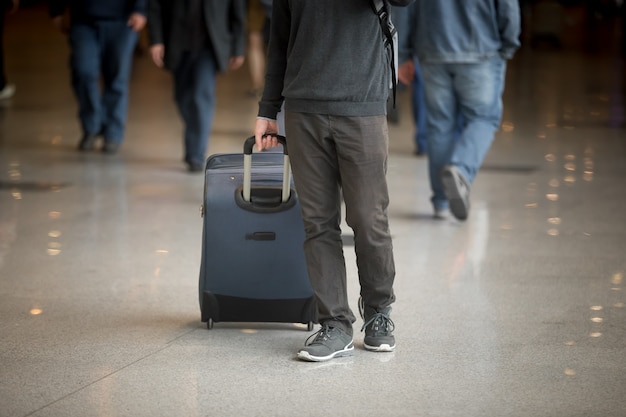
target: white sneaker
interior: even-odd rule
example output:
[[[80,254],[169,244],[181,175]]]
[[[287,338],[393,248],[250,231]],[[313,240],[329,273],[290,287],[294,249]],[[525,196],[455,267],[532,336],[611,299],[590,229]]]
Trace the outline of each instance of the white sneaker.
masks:
[[[8,84],[1,90],[0,91],[0,100],[3,99],[7,99],[12,97],[15,93],[16,88],[14,84]]]

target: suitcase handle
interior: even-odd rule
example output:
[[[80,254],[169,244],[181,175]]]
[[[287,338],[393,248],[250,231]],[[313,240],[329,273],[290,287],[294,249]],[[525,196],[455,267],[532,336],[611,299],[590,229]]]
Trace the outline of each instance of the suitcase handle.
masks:
[[[253,148],[255,144],[255,136],[251,136],[245,140],[244,145],[244,155],[251,155],[253,152]],[[283,146],[283,151],[284,155],[288,155],[288,151],[287,146],[286,137],[282,135],[272,135],[277,138],[278,142]],[[269,136],[271,135],[263,135],[263,137]]]
[[[251,196],[251,179],[252,159],[253,147],[255,144],[255,136],[251,136],[245,140],[244,144],[243,177],[243,200],[249,204]],[[288,201],[290,196],[290,170],[288,150],[285,136],[279,135],[275,135],[283,147],[284,160],[283,169],[282,196],[282,202],[284,203]]]

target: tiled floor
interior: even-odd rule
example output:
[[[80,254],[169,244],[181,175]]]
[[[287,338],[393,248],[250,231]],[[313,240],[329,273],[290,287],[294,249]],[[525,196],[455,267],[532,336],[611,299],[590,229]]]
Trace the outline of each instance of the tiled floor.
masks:
[[[580,53],[575,38],[561,50],[523,48],[509,67],[503,126],[472,190],[472,214],[467,222],[431,220],[425,159],[414,157],[407,91],[400,96],[400,123],[391,127],[389,180],[392,200],[390,212],[397,267],[397,301],[393,310],[398,348],[394,354],[375,354],[362,350],[362,334],[357,332],[355,356],[319,364],[299,362],[293,356],[310,333],[298,325],[218,323],[210,332],[200,320],[197,293],[202,221],[198,210],[203,194],[203,176],[188,174],[182,162],[181,125],[173,104],[169,75],[156,69],[144,55],[135,61],[127,138],[118,155],[82,154],[75,150],[79,134],[67,68],[68,51],[63,37],[53,30],[43,7],[33,6],[9,18],[6,36],[8,74],[18,88],[16,96],[0,106],[0,417],[43,416],[295,416],[622,417],[626,415],[626,140],[624,125],[625,62],[610,46],[593,55]],[[254,123],[255,101],[246,97],[248,75],[244,69],[219,79],[219,106],[209,152],[239,152]],[[345,248],[354,309],[358,292],[352,247]]]

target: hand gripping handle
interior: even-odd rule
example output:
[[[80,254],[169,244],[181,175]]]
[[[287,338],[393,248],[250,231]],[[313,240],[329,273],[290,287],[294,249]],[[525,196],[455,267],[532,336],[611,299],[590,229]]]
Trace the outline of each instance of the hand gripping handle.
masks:
[[[245,140],[244,145],[243,189],[243,200],[250,203],[251,189],[251,180],[252,158],[253,148],[255,144],[255,136],[252,136]],[[290,194],[290,165],[287,145],[285,136],[280,135],[276,135],[278,142],[282,144],[284,157],[282,191],[282,203],[288,201]]]

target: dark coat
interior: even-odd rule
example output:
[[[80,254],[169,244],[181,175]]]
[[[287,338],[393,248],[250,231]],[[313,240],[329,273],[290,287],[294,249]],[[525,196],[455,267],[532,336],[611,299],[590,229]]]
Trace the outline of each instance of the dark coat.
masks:
[[[217,60],[218,70],[223,72],[227,70],[230,57],[245,55],[246,25],[246,0],[204,0],[204,15],[209,39]],[[189,30],[187,19],[188,0],[149,0],[148,9],[148,30],[151,44],[165,44],[165,67],[170,70],[174,70],[179,63],[183,53]]]

